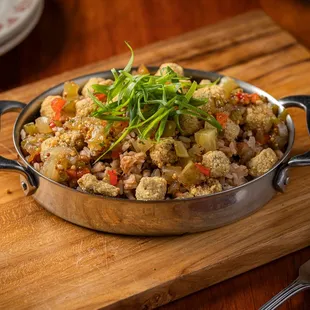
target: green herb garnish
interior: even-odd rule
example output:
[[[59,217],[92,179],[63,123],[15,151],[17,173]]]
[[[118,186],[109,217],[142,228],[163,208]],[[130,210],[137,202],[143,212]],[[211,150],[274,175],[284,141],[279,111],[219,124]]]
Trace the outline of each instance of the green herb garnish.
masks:
[[[221,126],[214,117],[198,107],[207,103],[207,100],[199,100],[192,97],[196,89],[200,88],[195,81],[191,83],[188,77],[179,76],[169,67],[166,68],[166,73],[156,76],[148,74],[142,75],[133,75],[130,73],[134,58],[134,53],[129,44],[125,42],[131,52],[130,60],[123,70],[112,69],[111,71],[114,77],[114,82],[111,86],[101,85],[92,85],[93,88],[96,93],[104,93],[107,97],[107,102],[104,104],[99,100],[89,91],[89,96],[98,107],[93,116],[108,121],[108,133],[114,122],[121,121],[128,121],[128,125],[122,132],[118,138],[97,160],[106,154],[125,138],[128,133],[135,129],[138,133],[139,138],[144,139],[149,138],[152,134],[158,142],[164,131],[167,120],[171,119],[175,121],[178,129],[182,134],[183,131],[180,125],[179,118],[180,115],[191,115],[208,122],[219,130],[222,130]],[[190,87],[185,95],[182,91],[184,86]]]

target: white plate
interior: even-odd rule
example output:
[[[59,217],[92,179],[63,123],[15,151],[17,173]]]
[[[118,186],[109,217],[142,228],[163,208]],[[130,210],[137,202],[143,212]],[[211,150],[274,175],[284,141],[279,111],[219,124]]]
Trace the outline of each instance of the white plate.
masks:
[[[40,6],[41,0],[0,0],[0,45],[9,40],[19,33],[25,26],[27,27],[29,22],[31,22],[31,18],[38,8]]]
[[[22,31],[21,31],[16,35],[12,38],[8,40],[3,44],[0,45],[0,56],[12,49],[27,37],[34,28],[38,22],[42,13],[44,5],[43,1],[39,0],[38,5],[36,9],[30,17],[30,21],[25,27],[24,26]],[[0,0],[0,2],[2,1],[4,0]]]

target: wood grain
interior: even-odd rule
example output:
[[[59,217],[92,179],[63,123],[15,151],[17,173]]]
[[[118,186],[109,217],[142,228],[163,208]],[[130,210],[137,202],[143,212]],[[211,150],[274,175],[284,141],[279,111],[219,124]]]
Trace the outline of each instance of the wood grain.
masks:
[[[124,41],[128,41],[136,49],[159,40],[164,40],[235,15],[259,7],[259,0],[239,0],[237,4],[228,0],[217,1],[213,0],[171,0],[167,1],[161,0],[67,0],[47,0],[43,14],[38,25],[26,40],[9,53],[0,58],[0,68],[6,75],[0,75],[0,92],[20,85],[34,81],[116,55],[123,53],[127,51]]]
[[[78,308],[104,308],[111,309],[122,308],[149,309],[166,303],[239,274],[309,245],[310,228],[309,193],[307,182],[310,177],[310,168],[292,170],[292,181],[286,195],[277,195],[273,201],[257,213],[235,224],[209,232],[179,237],[159,238],[135,238],[98,233],[69,224],[45,211],[30,198],[22,198],[15,187],[17,178],[12,175],[0,175],[0,188],[12,189],[12,193],[0,196],[0,275],[0,308],[10,309],[35,308],[71,309]],[[170,40],[157,43],[136,51],[136,63],[158,64],[167,60],[177,61],[188,67],[211,70],[219,70],[225,73],[253,83],[277,97],[289,94],[309,92],[309,53],[290,36],[273,23],[267,16],[260,12],[252,12],[213,26],[206,27]],[[11,99],[27,101],[49,86],[81,74],[107,69],[113,66],[122,66],[129,57],[125,54],[1,94],[0,99]],[[297,134],[294,153],[306,152],[309,145],[303,111],[291,110],[296,124]],[[6,115],[2,123],[1,142],[1,154],[11,154],[10,134],[13,115]],[[236,301],[233,309],[257,309],[258,302],[240,304]],[[229,306],[218,301],[219,296],[226,293],[223,286],[211,302],[216,307]],[[261,289],[259,302],[266,301],[279,287],[275,286],[274,290],[267,294]],[[236,282],[242,296],[242,288],[251,282]]]

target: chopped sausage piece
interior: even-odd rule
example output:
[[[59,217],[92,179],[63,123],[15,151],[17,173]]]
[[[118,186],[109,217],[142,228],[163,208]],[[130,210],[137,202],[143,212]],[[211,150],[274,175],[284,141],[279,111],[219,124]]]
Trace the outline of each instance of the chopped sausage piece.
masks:
[[[137,153],[132,151],[130,152],[125,152],[124,154],[120,155],[120,166],[124,173],[126,174],[131,173],[135,173],[137,174],[141,172],[142,165],[144,162],[146,158],[146,154],[142,152]]]
[[[268,148],[263,150],[257,155],[249,161],[248,166],[249,170],[249,174],[254,177],[257,177],[262,175],[265,173],[274,166],[274,165],[278,160],[276,153],[270,148]]]
[[[45,98],[42,103],[41,106],[40,112],[41,116],[45,116],[51,119],[52,119],[55,117],[56,113],[53,109],[51,105],[52,101],[57,98],[62,99],[62,97],[60,96],[49,96]]]
[[[120,189],[103,181],[97,180],[96,176],[95,176],[91,174],[85,174],[77,181],[79,186],[82,190],[90,193],[99,194],[107,196],[116,197],[119,193]]]
[[[139,200],[161,200],[165,199],[165,197],[167,189],[167,183],[165,179],[160,177],[144,177],[142,178],[141,178],[140,182],[136,189],[136,198]]]
[[[175,163],[178,159],[174,149],[174,139],[170,138],[164,138],[166,139],[161,139],[159,142],[154,145],[150,151],[150,156],[152,160],[153,164],[157,165],[160,168],[167,164],[171,164]]]
[[[227,156],[221,151],[210,151],[203,155],[203,157],[202,164],[206,167],[210,169],[210,176],[215,178],[222,177],[223,177],[229,172],[230,168],[230,162]]]
[[[230,119],[227,119],[227,121],[224,127],[224,136],[227,140],[231,142],[235,140],[238,136],[240,132],[240,127]]]
[[[256,104],[258,105],[253,105],[247,108],[246,121],[246,127],[252,130],[261,130],[265,132],[268,132],[271,128],[273,124],[273,120],[275,116],[272,111],[272,107],[271,107],[266,104]]]
[[[222,186],[218,180],[210,178],[211,179],[207,179],[206,183],[204,185],[200,186],[195,186],[191,187],[190,192],[190,194],[196,197],[197,196],[209,195],[210,194],[222,191]]]
[[[165,75],[167,72],[166,68],[169,67],[176,73],[178,74],[176,75],[182,76],[184,75],[184,71],[182,67],[179,65],[175,63],[165,63],[161,65],[159,69],[156,73],[155,75]]]
[[[196,117],[191,115],[180,115],[180,125],[183,131],[182,133],[184,136],[188,136],[193,134],[203,128],[204,122]]]

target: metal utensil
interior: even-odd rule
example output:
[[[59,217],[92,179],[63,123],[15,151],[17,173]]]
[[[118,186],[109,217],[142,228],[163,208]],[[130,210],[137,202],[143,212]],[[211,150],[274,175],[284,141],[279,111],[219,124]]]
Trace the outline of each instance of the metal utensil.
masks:
[[[302,265],[299,269],[299,274],[298,278],[294,281],[287,287],[276,295],[269,301],[260,308],[260,310],[270,310],[275,309],[278,307],[288,299],[297,293],[306,289],[310,289],[310,260],[307,261],[307,262]]]

